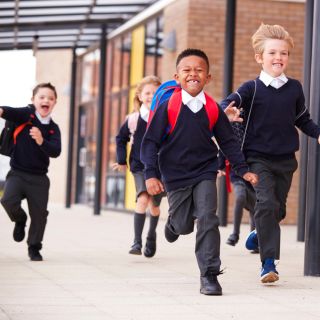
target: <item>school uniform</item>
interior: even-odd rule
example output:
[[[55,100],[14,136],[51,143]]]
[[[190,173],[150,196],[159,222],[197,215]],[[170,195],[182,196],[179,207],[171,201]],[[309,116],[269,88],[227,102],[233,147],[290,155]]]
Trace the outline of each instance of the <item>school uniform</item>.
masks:
[[[212,271],[217,275],[220,270],[220,236],[218,228],[219,222],[216,212],[217,203],[216,184],[216,179],[218,168],[218,148],[212,138],[214,136],[220,147],[228,157],[235,171],[242,176],[248,171],[248,167],[239,148],[228,119],[219,107],[217,120],[212,130],[210,130],[208,116],[203,106],[206,102],[203,91],[196,97],[192,97],[182,89],[182,106],[173,132],[165,138],[164,137],[168,124],[168,114],[167,110],[168,102],[164,102],[157,109],[142,142],[141,159],[145,166],[145,173],[146,179],[157,177],[157,165],[159,164],[162,180],[167,191],[169,206],[169,217],[167,225],[171,232],[177,235],[193,232],[194,220],[197,219],[197,230],[195,251],[201,276],[205,276],[208,270]]]
[[[310,115],[305,105],[305,100],[302,87],[299,81],[287,77],[283,74],[275,79],[262,70],[260,75],[256,80],[256,92],[244,143],[243,150],[251,171],[259,175],[259,181],[255,188],[257,200],[255,208],[255,219],[260,251],[261,261],[271,258],[280,259],[280,229],[279,222],[285,218],[287,196],[291,185],[293,173],[297,168],[295,153],[299,148],[299,136],[296,127],[312,138],[319,138],[320,128],[310,119]],[[243,109],[247,119],[253,94],[253,81],[248,81],[241,85],[237,92],[233,93],[220,103],[223,109],[232,101],[235,101],[236,106]]]
[[[134,128],[134,132],[130,131],[129,116],[121,127],[117,136],[116,135],[117,155],[117,162],[121,165],[127,165],[127,144],[131,139],[131,150],[129,156],[129,166],[134,178],[136,190],[136,199],[143,192],[147,192],[145,184],[144,170],[144,166],[140,159],[140,153],[142,140],[145,133],[147,127],[147,123],[149,115],[149,110],[146,106],[142,105],[139,111],[139,115],[137,118],[136,128]],[[159,196],[152,196],[152,200],[155,206],[159,206],[160,205],[163,194]],[[160,178],[160,173],[158,168],[157,171],[157,177]]]
[[[14,122],[18,125],[27,122],[29,122],[18,135],[16,141],[11,157],[10,164],[11,169],[6,178],[3,195],[1,202],[7,213],[12,221],[24,223],[28,216],[21,206],[21,201],[26,198],[28,205],[29,213],[31,220],[27,241],[28,246],[40,250],[47,221],[48,212],[47,207],[50,182],[47,175],[50,157],[54,158],[59,156],[61,152],[61,137],[58,125],[50,118],[43,119],[36,111],[34,105],[30,105],[23,108],[1,107],[3,111],[2,117],[7,120]],[[29,133],[31,127],[37,127],[41,131],[44,141],[40,147],[31,137]]]

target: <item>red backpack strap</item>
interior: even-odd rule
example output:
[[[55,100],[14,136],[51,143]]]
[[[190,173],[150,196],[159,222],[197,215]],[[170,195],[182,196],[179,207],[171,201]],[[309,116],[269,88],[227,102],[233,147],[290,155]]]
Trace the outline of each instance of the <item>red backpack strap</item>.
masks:
[[[182,101],[181,88],[176,88],[178,89],[175,89],[168,102],[168,119],[169,125],[168,132],[166,133],[170,134],[172,133],[174,129],[181,109]],[[215,124],[218,118],[219,114],[219,109],[217,103],[214,101],[215,100],[205,93],[206,103],[205,108],[209,121],[209,127],[210,131],[211,131]]]
[[[179,113],[181,108],[182,102],[181,88],[176,88],[172,94],[168,102],[168,121],[169,123],[168,134],[172,133],[175,127]]]
[[[31,122],[28,122],[24,123],[20,125],[17,127],[16,128],[13,133],[13,139],[15,145],[16,143],[16,141],[17,137],[25,127],[26,125],[31,124],[32,124]]]
[[[217,121],[219,114],[219,109],[217,104],[212,97],[211,97],[205,93],[206,102],[205,109],[207,113],[209,121],[209,127],[211,131]]]

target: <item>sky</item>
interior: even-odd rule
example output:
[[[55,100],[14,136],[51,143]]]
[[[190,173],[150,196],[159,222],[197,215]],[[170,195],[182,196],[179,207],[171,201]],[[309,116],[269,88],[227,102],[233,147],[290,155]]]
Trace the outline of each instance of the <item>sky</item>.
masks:
[[[13,50],[9,51],[0,51],[0,105],[6,105],[20,107],[27,105],[30,101],[33,87],[35,86],[35,58],[34,58],[31,50]]]
[[[31,50],[23,50],[19,51],[15,50],[9,51],[0,51],[0,106],[5,106],[22,107],[31,102],[32,89],[35,85],[35,59]],[[4,156],[0,156],[0,180],[4,180],[6,174],[9,169],[9,158]],[[0,118],[0,130],[1,130],[5,122]]]

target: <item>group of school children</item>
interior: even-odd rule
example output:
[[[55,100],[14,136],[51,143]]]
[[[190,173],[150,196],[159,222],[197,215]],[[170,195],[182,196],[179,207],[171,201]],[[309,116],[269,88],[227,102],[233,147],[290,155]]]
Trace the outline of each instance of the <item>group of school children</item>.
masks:
[[[261,65],[261,74],[255,79],[243,83],[236,92],[231,94],[218,105],[203,89],[211,79],[208,56],[201,49],[186,49],[177,56],[174,80],[160,85],[160,79],[154,76],[147,76],[138,84],[134,101],[136,111],[128,115],[116,138],[117,148],[117,161],[113,166],[114,170],[124,171],[127,167],[127,143],[131,144],[129,163],[136,187],[136,204],[134,216],[134,239],[129,254],[143,255],[151,259],[156,253],[156,229],[160,213],[159,205],[164,194],[168,197],[169,210],[164,232],[167,242],[176,242],[180,235],[192,233],[196,224],[195,254],[200,272],[200,293],[207,295],[222,295],[222,289],[217,277],[221,274],[219,221],[216,214],[217,202],[216,179],[221,166],[219,162],[219,152],[232,165],[231,175],[236,197],[234,229],[226,243],[235,246],[239,239],[242,208],[248,208],[251,216],[251,232],[246,240],[246,248],[259,253],[262,265],[260,279],[262,283],[271,283],[280,279],[274,262],[280,259],[280,221],[286,217],[286,202],[293,174],[297,167],[295,153],[299,147],[298,128],[309,136],[320,140],[320,128],[311,119],[305,104],[303,91],[300,82],[285,75],[293,43],[292,38],[282,26],[262,24],[251,38],[256,62]],[[45,174],[48,166],[48,157],[58,156],[60,152],[60,132],[49,116],[55,103],[56,93],[50,86],[34,91],[34,105],[20,113],[9,108],[0,108],[0,117],[21,123],[33,115],[33,122],[19,139],[26,139],[34,149],[37,166],[31,168],[20,161],[24,150],[17,142],[11,161],[11,170],[8,175],[4,195],[1,201],[11,219],[15,223],[14,240],[23,241],[27,214],[21,209],[21,199],[27,197],[31,222],[28,240],[30,260],[42,260],[40,250],[47,214],[47,201],[48,181]],[[231,126],[232,122],[242,122],[245,129],[242,143],[237,139]],[[44,99],[49,92],[53,99],[43,105],[37,102],[37,95],[45,89]],[[147,213],[151,219],[144,247],[142,235]],[[27,191],[24,185],[30,182],[44,194],[35,198],[36,190]]]

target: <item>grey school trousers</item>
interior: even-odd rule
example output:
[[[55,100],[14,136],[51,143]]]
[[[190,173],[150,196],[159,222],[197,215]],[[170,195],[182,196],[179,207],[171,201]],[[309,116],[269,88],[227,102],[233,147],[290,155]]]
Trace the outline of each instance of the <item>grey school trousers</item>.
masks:
[[[216,179],[212,180],[205,180],[193,185],[175,190],[167,193],[169,205],[169,214],[167,226],[172,232],[181,235],[193,232],[195,218],[197,222],[197,226],[195,252],[201,275],[202,277],[209,269],[218,275],[221,263],[220,258],[220,233],[218,228],[219,224],[219,220],[216,214],[217,204],[217,198]]]
[[[291,186],[293,174],[297,167],[297,160],[293,158],[285,160],[269,160],[262,158],[257,158],[249,157],[247,160],[251,171],[257,174],[259,179],[258,184],[254,188],[256,192],[256,201],[254,218],[258,237],[261,262],[268,258],[272,258],[278,260],[280,257],[280,221],[284,219],[286,215],[286,203],[289,190]]]
[[[27,216],[21,205],[22,200],[26,199],[28,204],[29,214],[31,219],[28,236],[27,244],[40,250],[42,247],[42,242],[47,220],[48,213],[47,209],[49,188],[50,184],[49,178],[45,175],[37,175],[15,170],[10,170],[6,178],[4,189],[4,193],[1,202],[8,215],[13,222],[22,222],[26,220]]]

